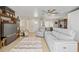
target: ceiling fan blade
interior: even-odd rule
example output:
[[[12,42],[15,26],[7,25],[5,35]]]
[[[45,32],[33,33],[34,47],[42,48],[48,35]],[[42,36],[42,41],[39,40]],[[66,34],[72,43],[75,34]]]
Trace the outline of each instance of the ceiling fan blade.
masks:
[[[41,10],[45,13],[49,13],[44,10]]]
[[[53,12],[57,10],[55,9],[54,9],[49,12]]]

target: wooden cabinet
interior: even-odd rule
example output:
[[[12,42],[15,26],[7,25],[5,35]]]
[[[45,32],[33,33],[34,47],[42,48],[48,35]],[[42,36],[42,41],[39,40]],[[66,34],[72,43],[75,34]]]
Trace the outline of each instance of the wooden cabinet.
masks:
[[[57,28],[62,28],[67,29],[68,25],[67,27],[67,20],[69,19],[60,19],[56,21],[55,22],[54,27]]]
[[[10,8],[6,6],[0,6],[0,32],[1,42],[5,37],[6,39],[6,45],[14,41],[15,40],[16,40],[17,26],[15,14],[15,11]]]

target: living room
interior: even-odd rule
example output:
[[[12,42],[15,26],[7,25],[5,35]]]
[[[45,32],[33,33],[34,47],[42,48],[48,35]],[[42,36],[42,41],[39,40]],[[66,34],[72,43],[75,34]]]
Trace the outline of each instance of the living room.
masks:
[[[79,30],[78,32],[79,28],[79,23],[77,22],[79,22],[78,18],[79,14],[79,7],[77,6],[7,6],[9,7],[5,6],[1,6],[0,11],[0,23],[1,27],[0,32],[1,30],[1,34],[0,39],[1,37],[0,44],[0,48],[1,46],[0,51],[6,52],[4,51],[11,52],[78,52],[79,50],[79,41],[78,43],[79,39],[78,40],[79,36]],[[2,12],[5,10],[7,12]],[[4,25],[4,26],[2,25],[3,23]],[[3,26],[3,30],[2,28]]]

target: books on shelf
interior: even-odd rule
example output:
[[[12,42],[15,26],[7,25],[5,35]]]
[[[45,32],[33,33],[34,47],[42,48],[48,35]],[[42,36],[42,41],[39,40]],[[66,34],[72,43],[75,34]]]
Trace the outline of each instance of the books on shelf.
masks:
[[[11,18],[6,17],[2,16],[1,17],[2,20],[11,21]]]
[[[6,6],[0,6],[0,15],[6,16],[9,17],[13,17],[11,18],[15,17],[15,11],[10,8]]]

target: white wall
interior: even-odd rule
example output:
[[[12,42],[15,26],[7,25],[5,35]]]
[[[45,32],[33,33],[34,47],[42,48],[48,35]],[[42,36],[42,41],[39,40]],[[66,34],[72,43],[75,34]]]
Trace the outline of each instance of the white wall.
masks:
[[[76,40],[79,40],[79,10],[77,10],[68,14],[68,29],[72,29],[73,30],[77,33],[76,38]]]

